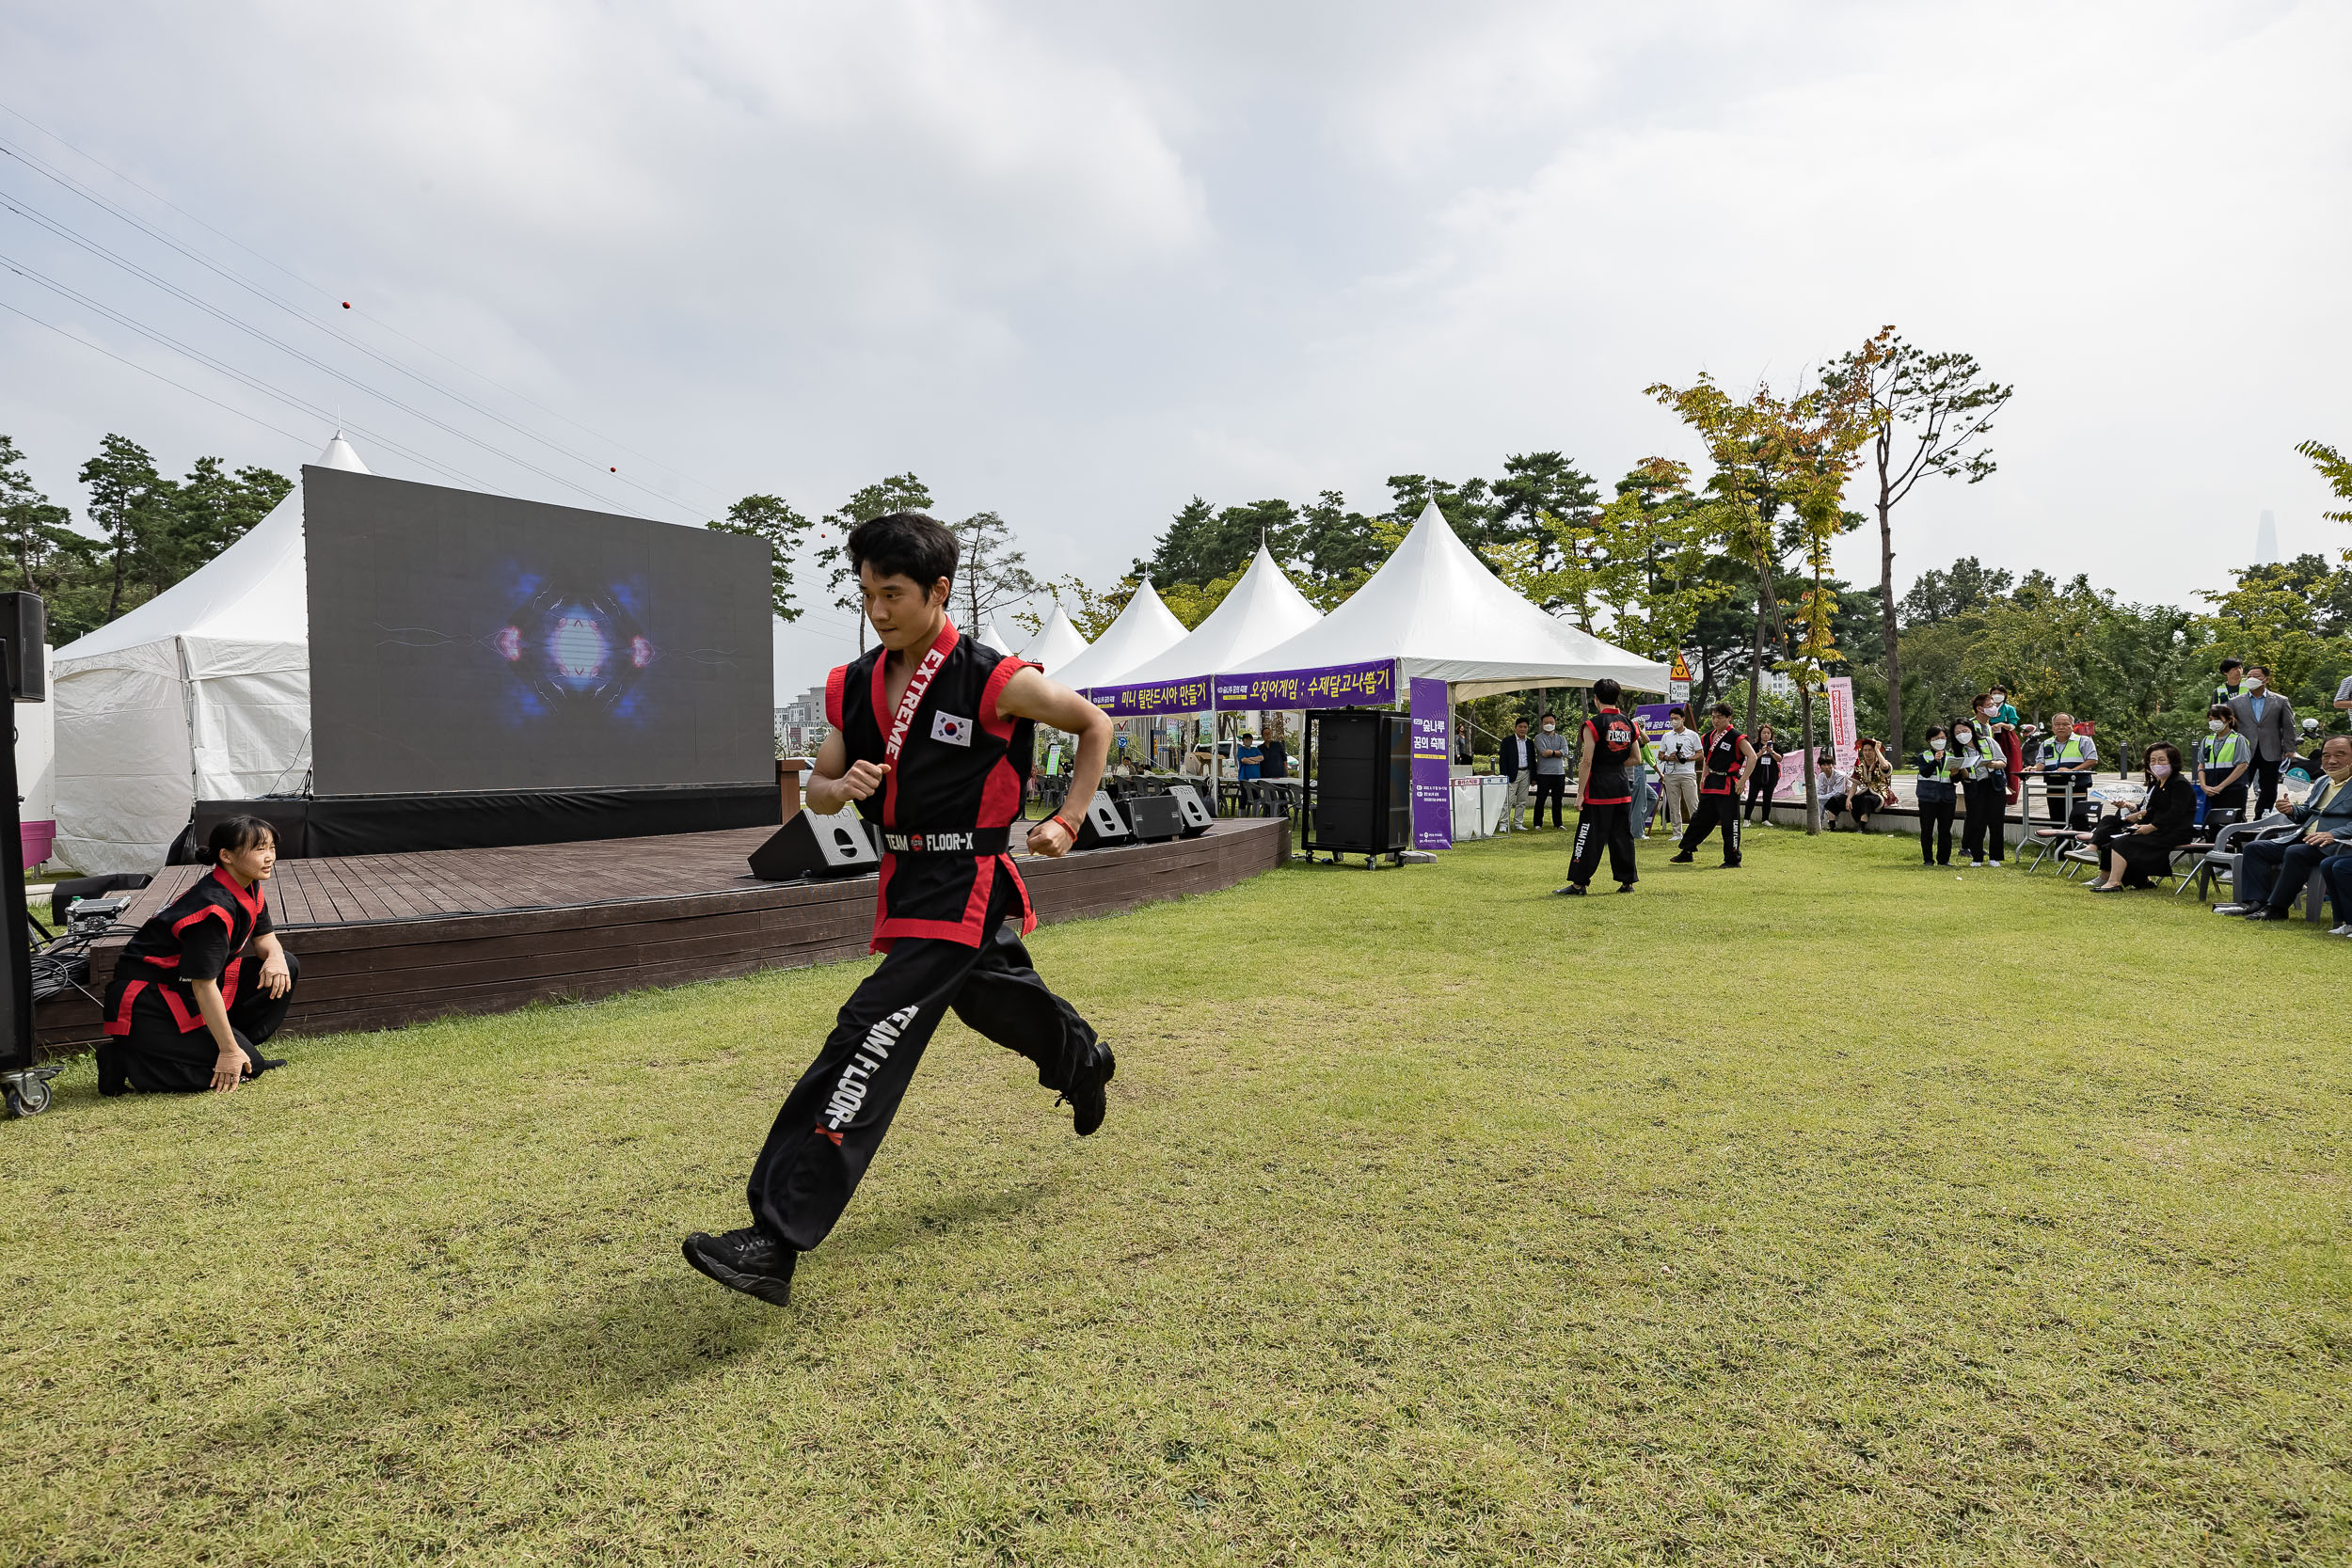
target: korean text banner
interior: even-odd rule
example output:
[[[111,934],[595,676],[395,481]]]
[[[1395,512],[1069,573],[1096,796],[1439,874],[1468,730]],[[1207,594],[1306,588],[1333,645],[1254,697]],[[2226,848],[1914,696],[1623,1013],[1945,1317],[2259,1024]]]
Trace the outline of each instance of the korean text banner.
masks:
[[[1116,717],[1152,716],[1205,712],[1212,708],[1214,692],[1212,677],[1202,675],[1177,680],[1146,684],[1090,688],[1087,695],[1098,707]]]
[[[1409,681],[1411,741],[1411,813],[1415,847],[1421,849],[1443,849],[1452,847],[1451,738],[1447,684],[1443,680],[1416,677]]]
[[[1215,682],[1216,704],[1219,708],[1286,709],[1386,705],[1397,700],[1396,668],[1393,659],[1355,664],[1219,677]]]

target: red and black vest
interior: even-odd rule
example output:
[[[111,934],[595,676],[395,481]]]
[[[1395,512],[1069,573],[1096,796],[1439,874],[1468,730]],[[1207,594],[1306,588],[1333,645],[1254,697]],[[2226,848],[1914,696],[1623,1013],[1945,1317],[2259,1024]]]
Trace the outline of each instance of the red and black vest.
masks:
[[[1625,804],[1632,800],[1627,767],[1639,749],[1640,733],[1632,721],[1614,707],[1603,706],[1585,721],[1586,743],[1593,760],[1580,805]]]
[[[1728,727],[1718,734],[1710,734],[1703,739],[1705,771],[1700,793],[1727,795],[1734,792],[1740,763],[1741,734],[1735,728]]]
[[[135,1016],[186,1034],[205,1027],[190,984],[198,979],[218,982],[225,1005],[234,1001],[246,959],[241,953],[249,940],[273,928],[261,888],[246,889],[224,868],[216,868],[144,923],[119,954],[104,1006],[104,1032],[117,1037],[131,1034]]]
[[[871,948],[885,952],[897,937],[934,938],[977,947],[985,936],[985,915],[998,878],[1009,878],[1020,901],[1024,935],[1037,925],[1025,886],[1006,851],[1025,794],[1033,746],[1029,721],[999,719],[996,705],[1006,685],[1025,664],[961,635],[946,621],[934,643],[920,652],[897,710],[888,710],[883,647],[830,673],[826,691],[827,721],[843,739],[848,760],[891,766],[882,788],[857,805],[862,816],[880,829],[883,852]]]

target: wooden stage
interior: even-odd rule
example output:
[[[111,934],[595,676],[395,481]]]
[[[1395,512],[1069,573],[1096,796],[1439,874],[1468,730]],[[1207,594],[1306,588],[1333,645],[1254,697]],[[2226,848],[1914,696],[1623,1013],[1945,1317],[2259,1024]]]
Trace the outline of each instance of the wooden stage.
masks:
[[[774,830],[760,829],[489,849],[281,861],[265,890],[272,919],[303,967],[286,1031],[308,1034],[383,1028],[452,1014],[499,1012],[546,999],[590,997],[852,958],[866,954],[872,922],[875,879],[777,884],[751,879],[745,859]],[[1076,852],[1059,861],[1018,857],[1041,923],[1116,913],[1150,902],[1227,888],[1288,857],[1289,824],[1279,818],[1219,819],[1202,838]],[[102,1037],[98,1006],[90,998],[71,994],[42,1003],[36,1020],[41,1047],[52,1055],[92,1045]],[[170,867],[135,896],[121,920],[135,927],[210,868]],[[126,936],[95,946],[88,991],[102,996]]]

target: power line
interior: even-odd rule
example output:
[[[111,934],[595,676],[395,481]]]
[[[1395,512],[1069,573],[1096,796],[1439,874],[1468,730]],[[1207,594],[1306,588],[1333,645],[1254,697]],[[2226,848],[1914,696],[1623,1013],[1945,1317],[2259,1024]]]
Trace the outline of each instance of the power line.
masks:
[[[342,334],[146,223],[43,160],[0,138],[0,150],[142,232],[349,347],[556,451],[596,468],[601,466]],[[501,384],[346,301],[342,305],[386,331],[486,385],[716,497],[722,496],[716,488]],[[8,105],[0,103],[0,112],[6,112],[96,167],[325,298],[335,299],[333,293],[241,242],[87,152]],[[630,478],[615,474],[623,483],[679,510],[694,511]]]
[[[0,308],[26,321],[147,375],[296,442],[307,439],[302,436],[155,372],[87,339],[79,337],[57,325],[45,321],[1,300]]]

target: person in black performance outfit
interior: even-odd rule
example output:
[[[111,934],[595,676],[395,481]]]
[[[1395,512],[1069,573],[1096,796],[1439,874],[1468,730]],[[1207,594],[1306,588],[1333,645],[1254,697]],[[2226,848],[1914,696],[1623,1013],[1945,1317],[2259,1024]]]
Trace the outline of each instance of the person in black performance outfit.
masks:
[[[1068,804],[1093,799],[1109,748],[1111,722],[1099,708],[1030,666],[961,635],[946,614],[959,547],[946,528],[920,514],[892,514],[859,524],[847,542],[880,647],[830,674],[825,701],[831,732],[816,757],[806,799],[820,816],[851,801],[879,829],[883,855],[871,947],[886,955],[844,1005],[819,1053],[785,1101],[748,1180],[750,1226],[716,1236],[696,1232],[682,1243],[687,1261],[720,1283],[781,1307],[787,1303],[798,1258],[832,1230],[881,1145],[931,1035],[950,1008],[969,1027],[1036,1063],[1040,1084],[1072,1103],[1075,1133],[1089,1136],[1102,1125],[1115,1057],[1075,1009],[1044,986],[1019,939],[1036,926],[1024,882],[1007,850],[1025,791],[1034,721],[1079,736],[1066,804],[1026,834],[1029,852],[1051,858],[1066,854],[1077,836]]]
[[[1724,835],[1724,868],[1737,868],[1741,864],[1739,791],[1756,753],[1752,743],[1733,727],[1733,711],[1727,704],[1718,703],[1711,710],[1711,729],[1702,741],[1699,806],[1672,863],[1690,863],[1696,849],[1719,825]]]
[[[1637,725],[1615,706],[1622,693],[1618,683],[1605,677],[1595,682],[1591,690],[1597,709],[1584,723],[1579,768],[1579,826],[1575,836],[1568,883],[1554,892],[1563,895],[1584,895],[1606,842],[1613,876],[1622,892],[1630,892],[1638,879],[1632,827],[1632,792],[1627,770],[1642,741]]]
[[[270,824],[253,816],[236,816],[213,827],[206,851],[215,868],[142,926],[121,951],[104,1000],[104,1040],[96,1051],[101,1094],[229,1092],[283,1062],[263,1057],[258,1049],[281,1027],[300,969],[275,934],[262,887],[274,873],[276,847]]]
[[[1767,724],[1759,727],[1755,745],[1755,761],[1750,772],[1745,800],[1740,815],[1742,823],[1753,820],[1771,828],[1770,808],[1780,780],[1782,765],[1773,726]]]

